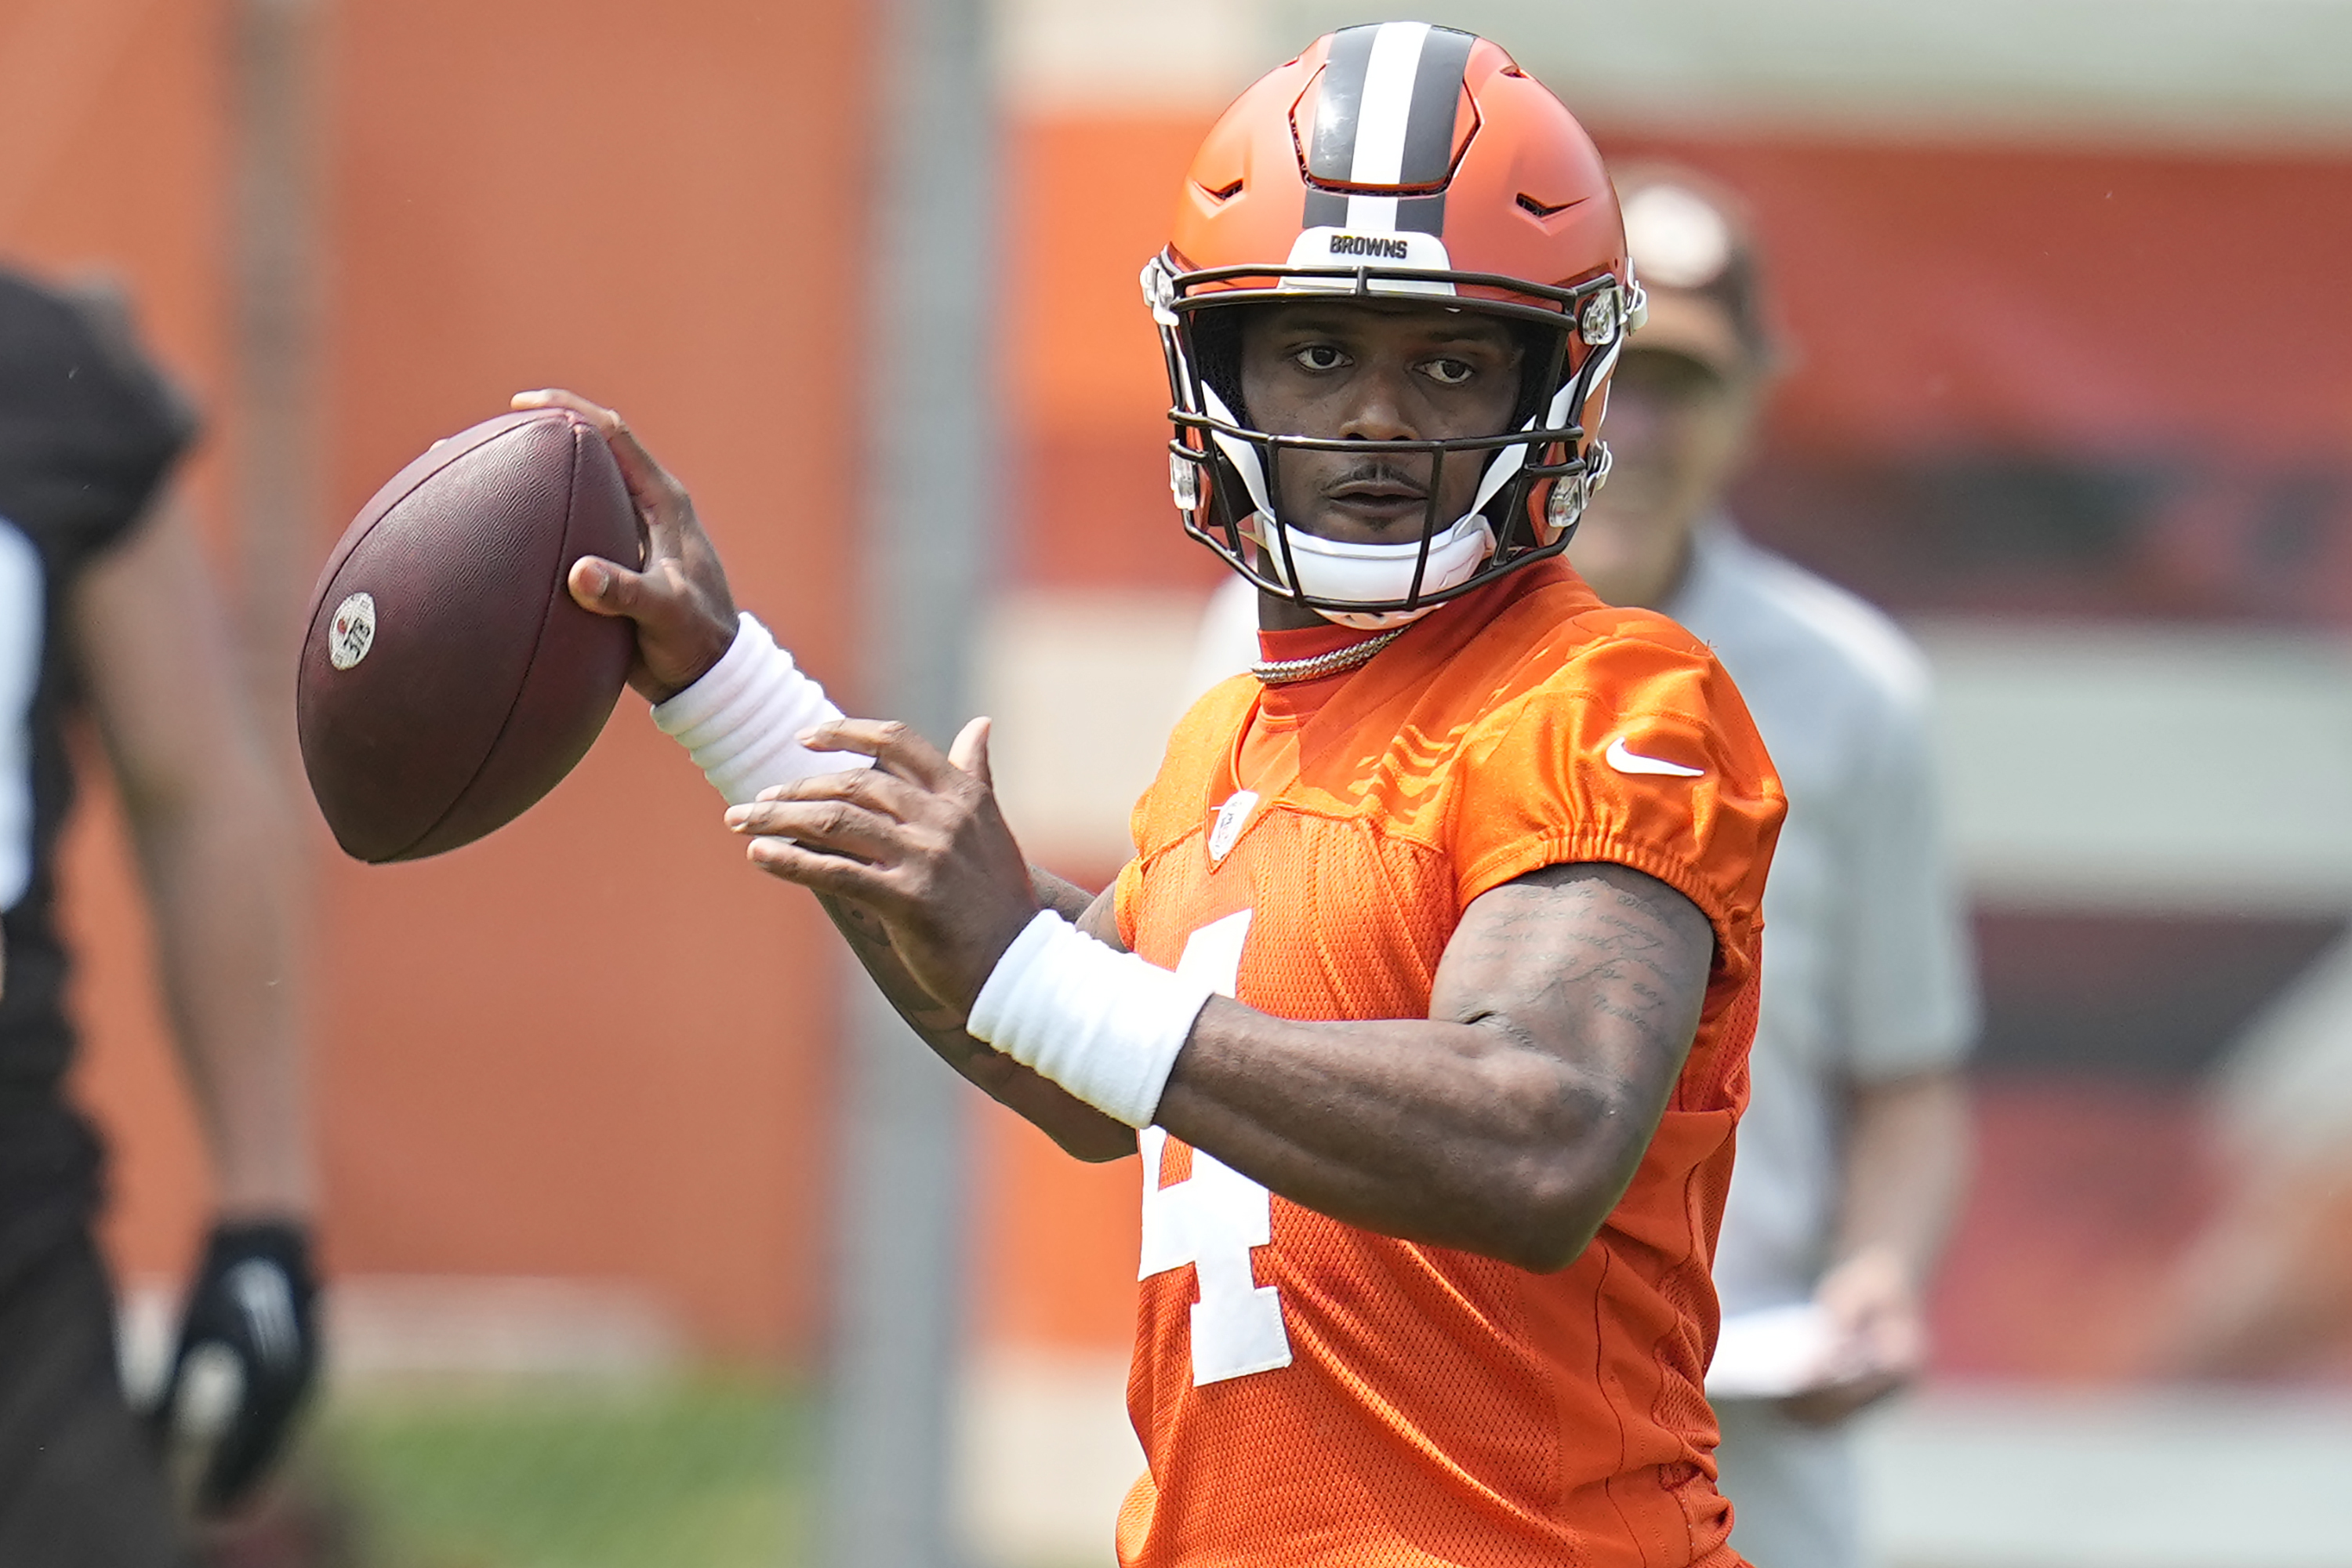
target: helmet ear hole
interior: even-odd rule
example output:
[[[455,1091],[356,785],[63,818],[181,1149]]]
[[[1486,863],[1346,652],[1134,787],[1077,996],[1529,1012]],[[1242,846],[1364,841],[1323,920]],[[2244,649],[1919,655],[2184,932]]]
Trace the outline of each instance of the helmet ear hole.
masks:
[[[1243,308],[1230,307],[1195,311],[1190,322],[1191,353],[1201,379],[1224,401],[1237,423],[1245,426],[1252,425],[1243,393],[1242,362]]]
[[[1513,428],[1523,426],[1545,409],[1567,374],[1567,328],[1557,330],[1515,319],[1508,323],[1519,353],[1519,388],[1510,422]]]
[[[1222,531],[1236,552],[1240,547],[1242,524],[1255,510],[1247,504],[1248,483],[1239,468],[1221,447],[1211,443],[1206,514],[1211,524]]]
[[[1507,321],[1518,354],[1518,392],[1507,428],[1517,431],[1551,425],[1552,405],[1571,376],[1570,338],[1574,329],[1572,318],[1563,317],[1558,326],[1516,319]],[[1499,553],[1507,557],[1517,549],[1535,549],[1549,542],[1550,534],[1541,520],[1542,480],[1523,475],[1500,485],[1477,510],[1494,531]],[[1528,452],[1523,460],[1530,464],[1559,461],[1558,450]],[[1490,461],[1505,461],[1499,452]]]

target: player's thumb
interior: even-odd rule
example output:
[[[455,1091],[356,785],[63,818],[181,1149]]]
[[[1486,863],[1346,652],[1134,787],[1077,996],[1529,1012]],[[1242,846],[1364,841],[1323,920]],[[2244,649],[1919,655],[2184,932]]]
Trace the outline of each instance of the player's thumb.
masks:
[[[982,784],[993,788],[988,752],[989,741],[992,721],[986,716],[971,719],[961,730],[950,748],[949,759],[953,765],[977,777]]]
[[[639,574],[597,556],[588,555],[575,561],[567,575],[567,587],[575,603],[593,613],[611,616],[631,616],[641,599]]]

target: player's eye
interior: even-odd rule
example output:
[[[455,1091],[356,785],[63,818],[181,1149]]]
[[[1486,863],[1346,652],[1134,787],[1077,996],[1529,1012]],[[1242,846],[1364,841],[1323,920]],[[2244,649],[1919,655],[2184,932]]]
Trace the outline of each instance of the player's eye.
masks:
[[[1450,358],[1438,358],[1427,362],[1423,368],[1425,373],[1443,385],[1456,386],[1465,384],[1476,374],[1476,368],[1465,361]]]
[[[1292,356],[1294,362],[1310,373],[1328,373],[1341,368],[1349,363],[1347,355],[1334,345],[1316,342],[1297,350]]]

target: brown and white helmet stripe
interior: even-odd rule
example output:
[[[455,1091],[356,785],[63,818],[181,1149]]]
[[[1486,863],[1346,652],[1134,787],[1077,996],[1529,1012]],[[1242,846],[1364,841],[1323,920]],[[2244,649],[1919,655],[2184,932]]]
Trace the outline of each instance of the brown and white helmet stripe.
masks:
[[[1311,133],[1304,137],[1308,185],[1301,226],[1339,228],[1357,234],[1443,233],[1446,184],[1454,159],[1457,112],[1475,36],[1421,22],[1401,21],[1349,27],[1334,34],[1318,85]]]

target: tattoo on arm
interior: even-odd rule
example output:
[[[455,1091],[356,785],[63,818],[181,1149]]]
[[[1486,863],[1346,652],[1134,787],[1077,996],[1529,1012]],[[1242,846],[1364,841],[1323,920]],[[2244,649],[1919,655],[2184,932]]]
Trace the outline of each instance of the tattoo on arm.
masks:
[[[1463,914],[1436,967],[1426,1020],[1307,1023],[1276,1019],[1218,1000],[1201,1013],[1158,1112],[1162,1126],[1276,1192],[1318,1212],[1386,1234],[1465,1248],[1541,1272],[1562,1268],[1580,1255],[1623,1196],[1681,1078],[1702,1012],[1715,942],[1706,916],[1672,887],[1619,865],[1577,864],[1545,868],[1481,894]]]
[[[964,1032],[964,1019],[923,989],[907,973],[889,940],[889,929],[872,910],[824,892],[815,897],[853,952],[902,1019],[951,1063],[961,1066],[992,1054]],[[1043,905],[1069,921],[1080,921],[1096,901],[1096,895],[1034,864],[1030,869],[1030,887]]]
[[[1433,996],[1432,1016],[1495,1027],[1522,1045],[1565,1027],[1571,1036],[1613,1035],[1643,1055],[1664,1053],[1679,1062],[1696,1021],[1690,1001],[1702,992],[1713,949],[1712,932],[1700,911],[1669,889],[1639,873],[1605,864],[1546,868],[1481,897],[1450,944]]]
[[[929,994],[908,973],[898,958],[884,922],[870,910],[831,895],[818,894],[818,900],[886,998],[932,1049],[960,1069],[990,1052],[965,1032],[961,1016]]]
[[[908,974],[894,949],[886,923],[869,909],[831,895],[817,894],[818,900],[884,995],[906,1021],[940,1057],[961,1071],[1000,1065],[996,1054],[967,1034],[961,1015],[937,1001]],[[1042,904],[1076,923],[1097,903],[1097,897],[1052,872],[1031,867],[1032,888]]]
[[[1090,1163],[1119,1158],[1135,1153],[1134,1132],[969,1035],[962,1015],[939,1002],[910,975],[898,955],[886,923],[869,909],[829,895],[818,894],[819,901],[878,988],[908,1026],[936,1055],[974,1086],[1041,1128],[1067,1152]]]

